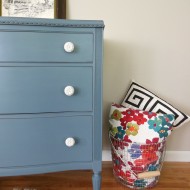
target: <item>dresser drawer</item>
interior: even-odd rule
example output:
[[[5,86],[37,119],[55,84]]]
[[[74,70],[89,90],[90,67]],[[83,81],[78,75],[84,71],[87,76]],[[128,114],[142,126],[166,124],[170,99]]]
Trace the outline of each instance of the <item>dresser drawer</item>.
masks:
[[[0,150],[1,154],[0,159],[0,167],[28,166],[34,165],[47,164],[55,164],[65,162],[75,162],[92,161],[92,116],[68,116],[66,117],[60,117],[28,118],[6,119],[0,119]],[[70,136],[75,140],[75,144],[71,147],[69,147],[64,143]]]
[[[51,32],[25,31],[15,31],[13,32],[9,31],[3,32],[5,31],[0,31],[0,62],[84,62],[82,63],[88,62],[92,62],[93,58],[93,33],[73,33]],[[64,50],[64,46],[66,42],[72,42],[74,45],[74,51],[69,53]]]
[[[21,113],[38,113],[53,112],[76,111],[92,111],[93,84],[92,67],[0,67],[0,114]],[[63,90],[68,86],[72,86],[74,89],[74,94],[71,96],[67,96]]]

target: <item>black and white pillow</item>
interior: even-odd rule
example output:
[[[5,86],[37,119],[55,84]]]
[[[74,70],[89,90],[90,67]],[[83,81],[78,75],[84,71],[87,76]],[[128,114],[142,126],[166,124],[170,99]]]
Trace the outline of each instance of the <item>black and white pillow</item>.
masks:
[[[175,116],[175,120],[173,126],[174,128],[180,127],[189,121],[190,121],[190,117],[186,114],[180,111],[174,107],[170,104],[165,101],[154,94],[153,93],[142,86],[135,82],[132,82],[124,99],[122,103],[122,106],[129,108],[137,109],[151,112],[167,114],[172,114]]]

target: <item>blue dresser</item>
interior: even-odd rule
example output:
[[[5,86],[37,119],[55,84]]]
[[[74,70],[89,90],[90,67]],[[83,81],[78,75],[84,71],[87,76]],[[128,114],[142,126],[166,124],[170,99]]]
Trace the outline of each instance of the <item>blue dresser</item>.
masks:
[[[68,170],[93,170],[93,174],[92,178],[94,190],[100,190],[101,183],[102,157],[102,51],[103,31],[104,25],[102,21],[90,21],[47,19],[15,18],[7,17],[0,17],[0,176],[9,176],[35,174]]]

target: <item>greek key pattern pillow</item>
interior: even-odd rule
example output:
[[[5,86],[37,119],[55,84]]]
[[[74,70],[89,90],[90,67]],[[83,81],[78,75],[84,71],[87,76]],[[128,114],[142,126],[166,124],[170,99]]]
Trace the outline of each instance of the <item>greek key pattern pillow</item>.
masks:
[[[142,86],[135,82],[132,82],[124,99],[121,105],[126,106],[124,107],[142,110],[152,112],[166,114],[173,114],[175,118],[175,120],[173,126],[174,128],[180,127],[186,123],[190,121],[190,117],[186,114],[176,108],[162,99],[157,96],[149,90],[148,90]]]

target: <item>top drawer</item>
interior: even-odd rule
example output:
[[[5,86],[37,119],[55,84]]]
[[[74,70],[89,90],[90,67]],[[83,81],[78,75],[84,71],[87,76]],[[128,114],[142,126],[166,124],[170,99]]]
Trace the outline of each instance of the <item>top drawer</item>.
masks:
[[[0,62],[84,62],[92,62],[93,58],[93,33],[75,33],[53,32],[31,31],[0,31]],[[64,44],[67,42],[72,42],[74,45],[74,51],[69,53],[64,50]]]

